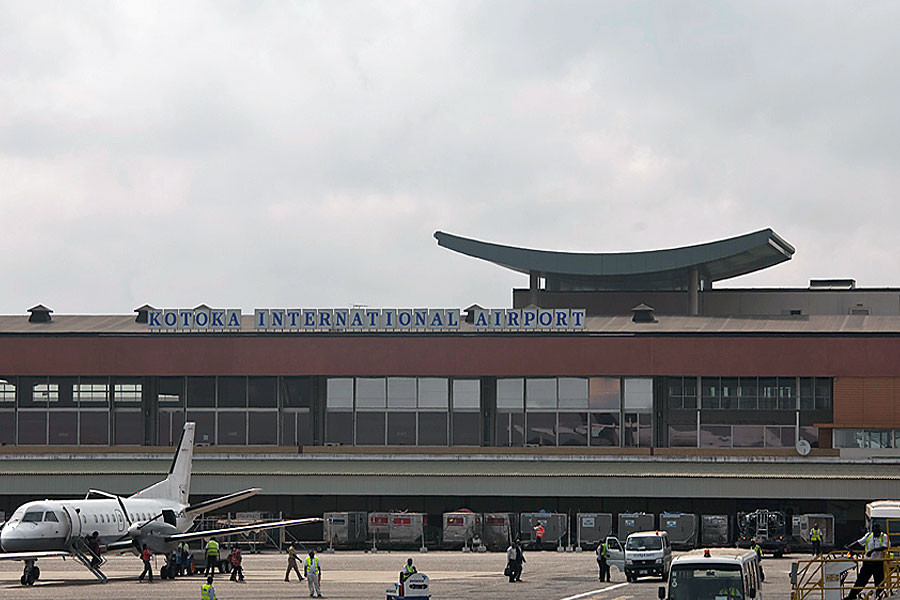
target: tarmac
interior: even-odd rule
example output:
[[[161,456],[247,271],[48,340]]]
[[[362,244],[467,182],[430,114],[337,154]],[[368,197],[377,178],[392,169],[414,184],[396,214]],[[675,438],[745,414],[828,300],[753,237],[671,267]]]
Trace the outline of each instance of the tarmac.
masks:
[[[511,583],[502,575],[506,562],[505,553],[419,552],[380,551],[376,554],[357,552],[321,553],[323,596],[328,599],[382,599],[388,586],[397,581],[399,572],[406,559],[412,557],[419,571],[429,575],[433,600],[578,600],[595,598],[599,600],[656,600],[661,580],[648,578],[627,584],[624,575],[613,568],[611,583],[599,583],[594,553],[526,552],[526,563],[521,583]],[[111,556],[103,569],[110,582],[102,584],[76,562],[57,558],[39,560],[41,578],[33,587],[21,587],[22,562],[0,561],[0,599],[116,600],[138,598],[142,600],[198,599],[204,577],[196,576],[163,581],[156,579],[153,584],[136,582],[143,567],[139,559],[131,555]],[[214,583],[218,598],[225,600],[270,600],[309,597],[307,582],[297,582],[295,574],[289,584],[284,582],[286,554],[244,555],[245,583],[230,582],[228,574],[216,575]],[[766,582],[757,598],[786,599],[790,597],[789,575],[791,562],[809,555],[797,555],[778,559],[764,559]]]

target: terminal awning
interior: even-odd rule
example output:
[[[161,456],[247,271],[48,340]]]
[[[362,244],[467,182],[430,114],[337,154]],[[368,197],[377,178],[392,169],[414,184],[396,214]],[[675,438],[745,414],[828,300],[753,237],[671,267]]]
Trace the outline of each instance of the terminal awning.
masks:
[[[546,278],[552,287],[601,290],[610,289],[650,290],[655,289],[685,289],[694,270],[707,281],[723,280],[754,272],[791,259],[795,249],[769,228],[752,233],[697,245],[650,251],[614,253],[578,253],[540,250],[501,245],[458,236],[439,231],[434,234],[440,246],[526,274],[534,274]]]

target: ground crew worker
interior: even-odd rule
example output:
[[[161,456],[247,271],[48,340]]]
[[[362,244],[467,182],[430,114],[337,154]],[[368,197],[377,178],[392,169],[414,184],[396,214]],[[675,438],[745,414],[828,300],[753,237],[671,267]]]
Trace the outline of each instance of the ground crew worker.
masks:
[[[201,586],[201,600],[218,600],[213,586],[213,579],[212,575],[207,577],[207,582]]]
[[[307,579],[310,597],[322,597],[320,588],[321,570],[319,559],[315,554],[315,551],[309,550],[309,556],[305,559],[304,568],[304,574]]]
[[[399,582],[402,584],[414,574],[417,573],[417,569],[413,564],[413,559],[409,558],[400,573],[400,577]]]
[[[516,549],[515,542],[512,542],[507,550],[507,556],[508,562],[504,573],[508,576],[510,582],[515,582],[517,568],[516,563],[517,554]]]
[[[543,541],[543,537],[545,533],[545,529],[543,525],[539,523],[535,529],[537,540],[539,547]]]
[[[213,574],[214,567],[218,565],[219,559],[219,544],[214,538],[210,538],[205,549],[206,559],[206,568],[204,574],[209,575]],[[219,569],[221,573],[221,565]]]
[[[845,600],[853,600],[858,596],[862,588],[867,584],[871,576],[875,587],[879,589],[884,578],[884,551],[890,547],[888,536],[881,531],[880,524],[875,523],[872,528],[872,532],[868,533],[858,540],[849,545],[848,548],[858,544],[865,552],[865,557],[859,570],[857,578],[850,592]]]
[[[287,568],[284,581],[287,582],[289,581],[289,576],[292,570],[297,574],[299,581],[303,581],[304,579],[299,570],[297,562],[297,554],[295,549],[292,545],[288,549],[288,559]]]
[[[515,543],[515,550],[516,554],[515,563],[515,576],[514,581],[518,582],[521,581],[521,577],[523,570],[524,566],[523,566],[526,561],[523,550],[520,540],[517,539]]]
[[[232,549],[230,560],[232,567],[232,571],[230,579],[232,581],[238,581],[242,583],[244,582],[244,576],[242,566],[242,557],[240,548],[236,545]]]
[[[752,541],[751,549],[756,553],[757,557],[758,574],[761,582],[765,581],[764,571],[762,565],[762,549],[755,537]]]
[[[717,592],[716,597],[722,597],[738,599],[742,599],[743,597],[740,587],[736,587],[735,585],[725,585]]]
[[[813,526],[809,531],[810,539],[812,546],[812,551],[814,555],[818,555],[821,553],[821,549],[822,531],[817,526]]]
[[[92,556],[90,564],[92,568],[99,568],[101,561],[101,548],[99,538],[99,532],[94,531],[91,536],[87,540],[87,544],[91,552]]]
[[[609,551],[607,543],[605,541],[601,541],[597,549],[597,559],[599,571],[599,581],[611,581],[610,568],[608,562]]]
[[[149,583],[153,583],[153,573],[151,565],[152,554],[148,548],[146,544],[144,544],[141,554],[141,559],[144,565],[144,569],[139,577],[139,582],[143,581],[145,574],[149,576]]]
[[[186,542],[182,542],[177,545],[176,564],[175,568],[176,570],[176,575],[179,576],[186,574],[186,564],[185,557],[189,550]]]

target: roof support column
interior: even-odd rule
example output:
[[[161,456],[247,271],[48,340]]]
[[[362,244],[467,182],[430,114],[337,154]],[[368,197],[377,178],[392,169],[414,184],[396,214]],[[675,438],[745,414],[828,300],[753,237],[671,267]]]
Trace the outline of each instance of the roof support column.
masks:
[[[689,309],[688,311],[691,316],[695,316],[699,315],[699,288],[700,286],[699,271],[697,267],[692,267],[690,271],[688,286],[689,305]]]
[[[529,278],[530,304],[537,306],[538,304],[538,296],[540,289],[540,278],[539,273],[534,271],[529,271]]]

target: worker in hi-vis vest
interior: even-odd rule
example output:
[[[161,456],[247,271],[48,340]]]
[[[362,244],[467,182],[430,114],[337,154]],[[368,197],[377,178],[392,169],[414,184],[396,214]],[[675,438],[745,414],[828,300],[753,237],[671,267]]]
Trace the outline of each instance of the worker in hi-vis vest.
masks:
[[[309,550],[309,556],[305,559],[304,566],[304,574],[307,579],[310,596],[322,597],[320,586],[321,580],[321,569],[319,559],[314,550]]]

